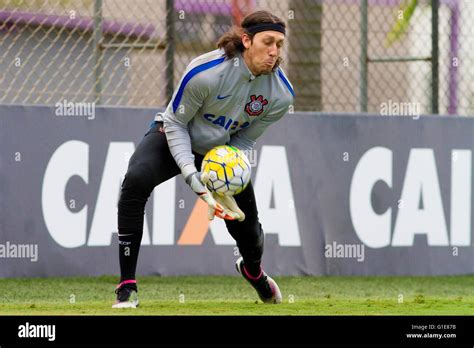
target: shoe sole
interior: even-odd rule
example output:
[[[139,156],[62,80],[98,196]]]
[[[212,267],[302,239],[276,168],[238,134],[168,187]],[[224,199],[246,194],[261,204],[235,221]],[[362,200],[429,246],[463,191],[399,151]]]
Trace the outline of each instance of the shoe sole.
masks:
[[[236,269],[239,274],[242,275],[243,275],[240,268],[240,264],[243,259],[243,257],[239,257],[241,258],[238,258],[235,264]]]
[[[113,305],[112,304],[112,308],[116,308],[120,309],[125,308],[137,308],[139,305],[138,301],[131,302],[127,301],[128,302],[120,302]]]

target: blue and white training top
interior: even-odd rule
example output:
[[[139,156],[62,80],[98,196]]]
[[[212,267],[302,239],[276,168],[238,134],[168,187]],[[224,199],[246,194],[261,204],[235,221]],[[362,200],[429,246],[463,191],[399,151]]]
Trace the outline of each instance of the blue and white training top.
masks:
[[[155,120],[164,122],[164,127],[170,151],[184,176],[195,171],[193,151],[203,155],[215,146],[229,144],[243,150],[251,150],[257,139],[269,125],[277,121],[286,114],[293,103],[294,92],[291,84],[280,67],[271,73],[257,76],[252,74],[240,53],[233,58],[226,57],[223,50],[218,49],[195,58],[186,69],[177,89],[165,111],[156,115]]]

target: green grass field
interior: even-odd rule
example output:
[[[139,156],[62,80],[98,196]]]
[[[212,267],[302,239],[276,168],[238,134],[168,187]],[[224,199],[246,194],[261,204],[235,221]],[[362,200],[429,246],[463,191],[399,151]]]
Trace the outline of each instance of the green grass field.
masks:
[[[0,315],[175,315],[474,315],[474,276],[412,277],[273,277],[279,284],[283,294],[283,303],[279,305],[265,305],[259,302],[253,289],[239,276],[198,276],[168,277],[148,276],[139,278],[139,289],[140,309],[110,309],[114,299],[114,289],[117,278],[110,276],[97,277],[6,279],[0,280]]]

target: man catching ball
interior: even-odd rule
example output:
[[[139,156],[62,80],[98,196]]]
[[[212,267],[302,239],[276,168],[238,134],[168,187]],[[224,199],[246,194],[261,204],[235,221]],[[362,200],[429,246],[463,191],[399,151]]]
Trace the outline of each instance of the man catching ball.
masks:
[[[277,284],[261,268],[264,240],[264,235],[259,219],[253,188],[251,181],[244,191],[234,197],[221,197],[208,191],[205,184],[207,178],[198,170],[205,154],[215,146],[227,144],[249,152],[266,128],[284,116],[293,102],[294,90],[280,67],[282,46],[286,36],[286,25],[282,20],[266,11],[257,11],[245,16],[240,26],[224,34],[218,41],[218,49],[195,58],[187,68],[165,111],[158,114],[131,158],[122,186],[118,206],[118,229],[121,278],[116,290],[117,299],[114,308],[134,308],[138,306],[137,285],[135,274],[143,229],[145,205],[151,193],[156,186],[181,173],[192,190],[209,205],[209,218],[216,216],[224,219],[228,231],[235,240],[242,256],[236,263],[237,271],[253,286],[264,303],[280,303],[282,296]]]

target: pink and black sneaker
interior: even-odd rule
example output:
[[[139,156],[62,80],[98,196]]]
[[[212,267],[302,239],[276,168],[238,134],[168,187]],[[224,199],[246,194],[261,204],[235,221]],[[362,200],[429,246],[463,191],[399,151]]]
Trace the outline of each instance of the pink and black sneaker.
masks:
[[[117,285],[115,292],[117,296],[116,302],[112,306],[112,308],[137,308],[139,304],[137,293],[138,292],[137,287],[136,280],[126,280]]]
[[[243,259],[241,256],[236,262],[236,268],[239,273],[253,286],[262,302],[269,304],[277,304],[282,302],[282,296],[277,283],[262,270],[261,269],[260,275],[256,277],[252,277],[246,270],[244,264]]]

